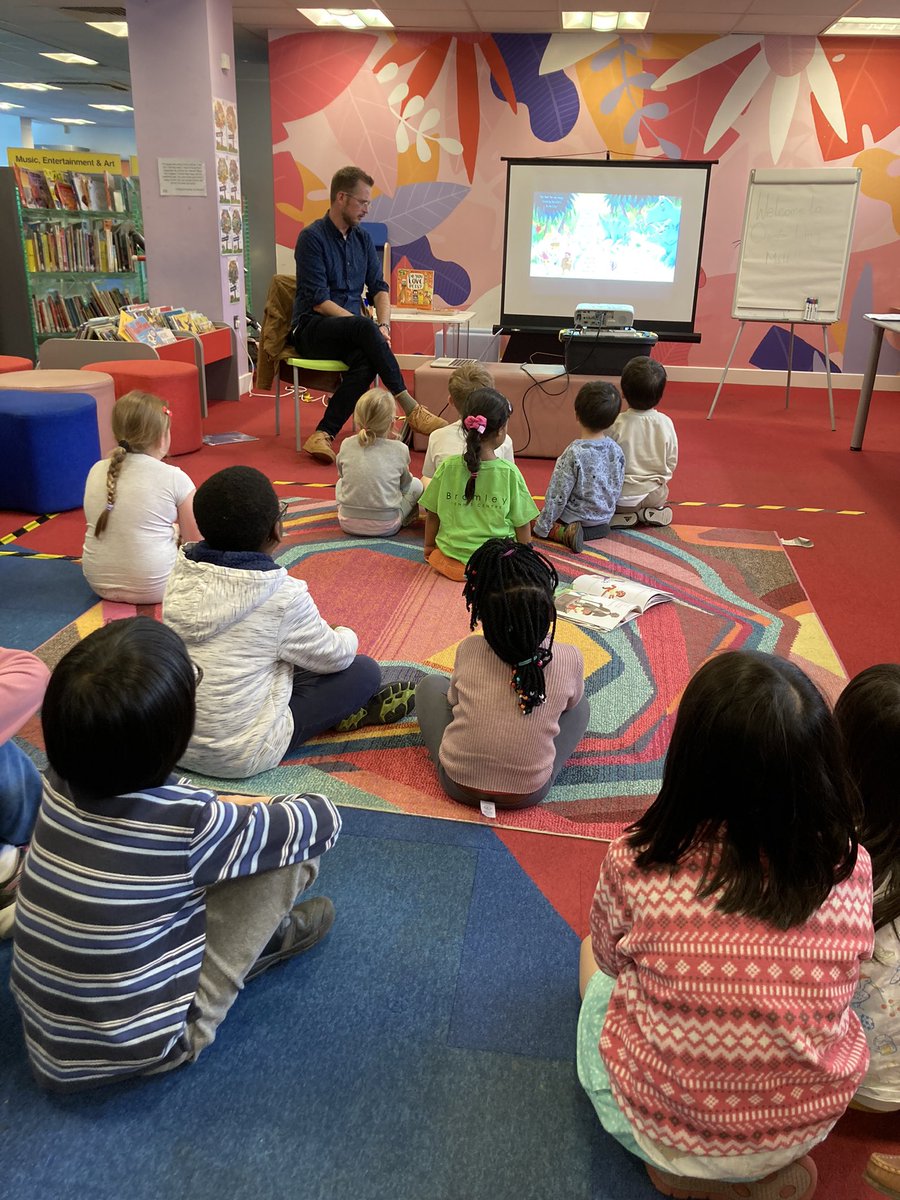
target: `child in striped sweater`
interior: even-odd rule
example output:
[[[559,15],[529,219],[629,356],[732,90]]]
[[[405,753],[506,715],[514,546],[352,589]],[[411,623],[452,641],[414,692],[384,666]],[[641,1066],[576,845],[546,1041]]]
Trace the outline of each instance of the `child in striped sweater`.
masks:
[[[16,911],[11,987],[21,1013],[30,1063],[40,1085],[61,1093],[168,1070],[195,1059],[208,1046],[244,984],[269,967],[311,947],[330,930],[335,911],[327,896],[296,901],[317,877],[320,856],[334,845],[342,823],[332,803],[322,795],[234,798],[184,784],[170,774],[192,732],[198,676],[179,636],[159,622],[141,617],[110,622],[71,649],[52,674],[43,705],[42,722],[50,767],[20,885]]]

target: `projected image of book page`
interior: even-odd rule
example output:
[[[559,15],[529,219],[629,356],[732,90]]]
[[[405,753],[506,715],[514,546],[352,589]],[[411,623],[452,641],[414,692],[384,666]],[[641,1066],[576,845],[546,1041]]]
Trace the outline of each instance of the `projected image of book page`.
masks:
[[[673,282],[683,200],[679,196],[593,193],[534,193],[531,238],[530,276],[543,278],[619,279],[640,282]]]

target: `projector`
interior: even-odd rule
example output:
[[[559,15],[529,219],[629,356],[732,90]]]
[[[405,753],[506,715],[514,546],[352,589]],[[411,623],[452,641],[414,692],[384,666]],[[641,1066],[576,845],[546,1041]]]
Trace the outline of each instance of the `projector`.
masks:
[[[618,304],[603,304],[581,303],[576,306],[573,325],[577,329],[597,330],[612,329],[628,329],[632,327],[634,318],[634,306]]]

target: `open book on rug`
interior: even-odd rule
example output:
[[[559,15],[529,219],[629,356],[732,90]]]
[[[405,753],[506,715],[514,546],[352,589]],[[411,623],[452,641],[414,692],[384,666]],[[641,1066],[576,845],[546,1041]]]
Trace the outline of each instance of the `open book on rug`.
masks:
[[[572,583],[557,592],[554,599],[555,606],[560,616],[575,623],[600,631],[609,631],[632,620],[654,605],[675,599],[670,593],[639,584],[627,579],[605,575],[582,575],[575,578]]]

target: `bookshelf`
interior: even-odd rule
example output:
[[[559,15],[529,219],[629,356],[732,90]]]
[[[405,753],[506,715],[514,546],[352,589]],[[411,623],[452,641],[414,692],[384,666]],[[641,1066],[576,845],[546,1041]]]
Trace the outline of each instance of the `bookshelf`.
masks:
[[[135,255],[137,248],[132,234],[141,235],[142,225],[138,183],[127,177],[107,171],[90,175],[81,155],[73,155],[69,163],[62,152],[53,155],[53,173],[48,169],[49,185],[41,197],[49,205],[60,191],[75,207],[47,207],[35,204],[36,193],[23,194],[23,171],[17,177],[13,167],[0,168],[0,259],[12,267],[10,285],[0,299],[0,352],[35,356],[37,347],[45,338],[73,336],[83,320],[100,315],[116,315],[121,306],[143,300],[144,282]],[[54,181],[74,178],[103,180],[103,190],[93,188],[78,198],[74,189]],[[45,173],[31,169],[25,174],[33,179]],[[83,207],[101,200],[107,201],[103,207]]]

